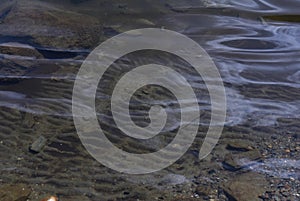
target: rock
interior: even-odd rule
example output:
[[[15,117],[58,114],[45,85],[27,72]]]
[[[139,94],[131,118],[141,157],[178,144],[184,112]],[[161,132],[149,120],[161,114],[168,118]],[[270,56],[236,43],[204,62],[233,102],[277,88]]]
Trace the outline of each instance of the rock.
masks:
[[[87,15],[60,8],[49,3],[40,1],[26,0],[18,0],[16,4],[14,4],[11,10],[0,25],[0,35],[6,35],[11,37],[11,40],[14,40],[27,37],[26,42],[29,44],[33,44],[38,46],[74,49],[83,48],[91,48],[96,46],[99,42],[101,30],[101,24],[97,18]]]
[[[45,145],[47,141],[47,139],[45,137],[41,136],[33,142],[29,149],[30,149],[30,151],[34,153],[38,153],[41,152],[41,151]]]
[[[255,149],[256,150],[246,151],[248,152],[230,153],[226,154],[223,163],[223,167],[226,169],[230,170],[235,171],[240,169],[251,165],[252,164],[257,162],[258,161],[262,160],[262,156],[260,152],[259,151]]]
[[[230,150],[242,151],[246,151],[253,150],[253,149],[252,145],[248,142],[240,140],[236,140],[228,142],[227,146],[226,148]]]
[[[211,188],[210,187],[201,185],[202,186],[198,186],[196,189],[196,193],[201,196],[206,196],[210,195],[211,191]]]
[[[33,128],[33,127],[35,124],[35,120],[33,114],[32,114],[28,112],[26,112],[25,114],[24,112],[23,121],[23,126],[27,128]]]
[[[33,69],[32,61],[31,63],[23,60],[16,60],[6,59],[4,58],[0,60],[0,64],[1,68],[0,69],[0,76],[1,74],[0,81],[4,84],[13,84],[18,82],[21,80],[22,76],[26,75],[26,73]]]
[[[21,184],[17,184],[11,185],[7,184],[0,187],[0,200],[3,201],[26,201],[31,193],[31,189],[27,186],[29,185]]]
[[[34,47],[24,44],[19,43],[15,43],[11,42],[12,43],[4,43],[0,44],[0,54],[13,55],[15,56],[30,57],[37,59],[39,59],[43,58],[43,55],[37,51]]]
[[[223,188],[225,193],[228,197],[230,199],[238,201],[257,201],[262,200],[258,197],[261,196],[267,189],[268,183],[265,178],[265,177],[259,174],[251,172],[239,175],[230,181],[226,183],[224,187]]]

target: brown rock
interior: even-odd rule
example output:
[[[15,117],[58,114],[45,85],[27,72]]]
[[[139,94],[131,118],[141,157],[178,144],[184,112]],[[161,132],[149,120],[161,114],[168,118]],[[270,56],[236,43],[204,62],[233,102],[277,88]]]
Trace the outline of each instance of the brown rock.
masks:
[[[223,164],[224,168],[231,170],[238,170],[242,168],[246,167],[258,161],[262,160],[262,156],[260,152],[259,151],[255,149],[256,150],[246,151],[248,152],[230,153],[226,154],[224,159]]]
[[[14,37],[26,37],[27,43],[36,43],[45,47],[68,48],[88,48],[95,47],[99,41],[101,30],[101,24],[97,18],[60,8],[46,2],[29,0],[18,0],[12,7],[0,26],[0,35],[8,35]]]
[[[246,151],[253,150],[253,149],[252,145],[248,142],[240,140],[236,140],[228,142],[227,146],[226,148],[230,150],[242,151]]]
[[[265,177],[259,174],[251,172],[239,175],[230,181],[226,183],[224,187],[223,188],[227,196],[231,199],[238,201],[258,201],[260,200],[259,196],[263,194],[267,189],[268,183],[265,178]]]
[[[0,186],[0,200],[3,201],[26,201],[28,198],[31,192],[31,189],[25,184],[16,184],[12,185],[6,185]]]
[[[4,43],[0,44],[0,53],[2,54],[18,56],[29,57],[36,58],[38,59],[43,58],[43,55],[37,51],[34,47],[31,46],[18,43]]]
[[[196,188],[196,193],[201,196],[206,196],[210,195],[211,191],[211,188],[207,186],[201,186],[203,185],[199,186]]]

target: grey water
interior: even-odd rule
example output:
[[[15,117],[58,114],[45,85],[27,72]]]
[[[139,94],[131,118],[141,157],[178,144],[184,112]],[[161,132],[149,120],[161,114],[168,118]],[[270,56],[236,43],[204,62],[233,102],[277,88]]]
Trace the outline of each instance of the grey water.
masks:
[[[262,127],[276,127],[283,120],[300,120],[300,0],[215,0],[141,1],[137,0],[123,1],[72,0],[68,1],[48,0],[5,0],[0,2],[0,106],[3,110],[0,121],[4,134],[10,130],[23,131],[23,124],[14,124],[12,120],[6,118],[6,109],[22,114],[27,113],[36,117],[72,120],[72,93],[74,81],[81,65],[89,53],[104,41],[120,33],[134,29],[145,28],[156,28],[173,30],[191,38],[203,47],[215,63],[223,80],[227,97],[227,116],[225,124],[227,128],[240,126],[253,128]],[[113,116],[107,111],[112,90],[112,84],[133,66],[137,66],[154,61],[171,65],[181,73],[198,93],[199,105],[203,115],[199,125],[207,126],[209,122],[210,106],[209,96],[201,78],[182,61],[169,55],[155,52],[128,55],[120,60],[107,72],[106,77],[98,87],[102,88],[97,91],[96,101],[99,105],[97,112],[99,121],[114,131]],[[138,122],[147,120],[148,111],[138,109],[157,104],[162,105],[173,118],[169,119],[164,131],[173,131],[179,128],[178,120],[180,112],[172,95],[166,92],[146,98],[147,93],[140,92],[141,96],[136,96],[132,101],[133,106],[132,118]],[[278,178],[299,177],[299,167],[291,174],[290,167],[299,165],[299,160],[286,158],[270,158],[262,163],[255,164],[248,169]],[[55,120],[45,120],[45,124],[39,124],[38,131],[53,133],[72,129],[64,128],[63,122],[58,128]],[[6,170],[12,168],[8,159],[8,165],[2,168]],[[158,37],[152,42],[160,42]],[[265,133],[269,136],[274,133]]]

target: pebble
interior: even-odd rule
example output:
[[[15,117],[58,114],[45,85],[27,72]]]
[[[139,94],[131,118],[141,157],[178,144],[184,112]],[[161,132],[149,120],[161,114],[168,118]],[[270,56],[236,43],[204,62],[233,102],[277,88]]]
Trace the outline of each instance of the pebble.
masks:
[[[41,152],[47,141],[48,140],[44,137],[42,136],[38,136],[40,137],[34,141],[30,147],[29,150],[34,153],[38,153]]]
[[[248,142],[240,140],[234,140],[236,141],[232,141],[228,143],[226,148],[230,150],[242,151],[246,151],[253,150],[253,148]]]

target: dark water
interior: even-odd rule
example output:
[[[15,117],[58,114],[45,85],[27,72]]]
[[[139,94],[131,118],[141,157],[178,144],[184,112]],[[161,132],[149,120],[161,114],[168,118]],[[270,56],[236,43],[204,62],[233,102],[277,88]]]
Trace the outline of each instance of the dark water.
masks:
[[[26,183],[34,189],[29,200],[38,200],[49,194],[60,196],[62,200],[153,200],[157,199],[174,200],[183,200],[194,196],[199,183],[196,178],[210,184],[211,191],[222,189],[223,184],[241,173],[225,170],[222,166],[225,151],[224,146],[232,139],[245,140],[252,143],[266,158],[261,162],[247,168],[268,178],[270,188],[276,192],[277,186],[272,184],[274,178],[281,182],[287,182],[291,187],[287,199],[294,200],[299,199],[299,181],[300,87],[300,1],[294,0],[278,1],[246,0],[186,1],[120,1],[72,0],[63,2],[56,0],[39,1],[35,0],[8,0],[0,2],[0,142],[0,183]],[[74,80],[82,62],[93,49],[106,39],[128,30],[148,27],[170,29],[186,35],[200,44],[212,58],[219,70],[226,88],[227,100],[227,116],[225,129],[218,146],[211,156],[202,163],[197,160],[197,148],[203,138],[210,115],[210,104],[206,89],[201,79],[184,62],[173,57],[156,52],[147,52],[128,55],[117,62],[106,75],[106,79],[99,86],[96,99],[99,122],[111,140],[120,148],[137,153],[141,148],[132,141],[119,134],[109,111],[109,102],[113,87],[120,76],[130,68],[154,61],[172,66],[185,76],[198,94],[200,108],[203,112],[198,136],[195,143],[183,158],[174,165],[153,175],[133,176],[117,173],[101,165],[90,156],[81,144],[72,121],[72,92]],[[171,116],[164,130],[166,136],[163,142],[160,138],[140,145],[148,151],[152,151],[162,147],[173,138],[178,127],[178,105],[171,94],[161,89],[149,87],[144,90],[158,92],[149,96],[141,90],[132,101],[133,118],[138,124],[149,123],[147,108],[153,104],[163,104]],[[34,155],[28,151],[29,145],[41,134],[49,140],[42,153]],[[231,200],[220,190],[218,194],[211,197],[217,200]],[[214,169],[214,174],[206,173]]]

